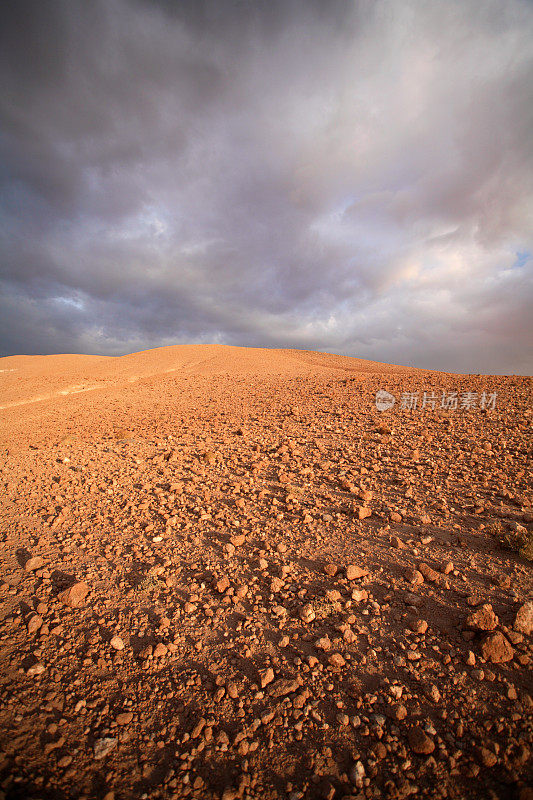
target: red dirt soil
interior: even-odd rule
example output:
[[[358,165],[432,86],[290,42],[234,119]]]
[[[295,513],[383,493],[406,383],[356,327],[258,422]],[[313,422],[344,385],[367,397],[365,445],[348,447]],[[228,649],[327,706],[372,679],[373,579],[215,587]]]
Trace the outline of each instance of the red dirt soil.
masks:
[[[531,378],[438,373],[313,352],[195,345],[163,348],[116,358],[78,355],[16,356],[0,359],[1,598],[0,635],[0,798],[51,799],[202,798],[264,800],[423,798],[531,800],[533,721],[531,669],[533,651],[531,453]],[[384,388],[397,399],[388,411],[377,411],[375,397]]]

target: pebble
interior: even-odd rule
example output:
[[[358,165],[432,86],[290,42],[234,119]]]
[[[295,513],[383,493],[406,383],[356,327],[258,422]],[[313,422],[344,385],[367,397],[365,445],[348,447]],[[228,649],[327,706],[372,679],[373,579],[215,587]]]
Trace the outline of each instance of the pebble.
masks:
[[[529,601],[525,603],[518,609],[513,626],[516,631],[528,635],[533,634],[533,601]]]
[[[79,581],[63,591],[58,596],[59,600],[69,607],[76,608],[83,606],[86,597],[90,590],[89,586],[84,581]]]
[[[303,622],[308,623],[312,622],[315,618],[315,612],[312,605],[310,603],[306,604],[300,609],[299,614],[300,618]]]
[[[346,578],[349,580],[355,580],[363,577],[367,575],[369,571],[354,564],[346,566]]]
[[[37,614],[33,614],[28,621],[27,628],[29,635],[33,634],[39,630],[43,624],[43,618]]]
[[[295,679],[285,679],[281,678],[273,683],[268,690],[269,697],[281,697],[291,693],[297,691],[300,685]]]
[[[275,677],[273,669],[270,667],[267,668],[259,672],[260,684],[261,688],[265,688],[268,685],[273,682]]]
[[[31,665],[27,670],[27,676],[37,676],[42,674],[45,670],[45,666],[40,662],[38,662]]]
[[[118,739],[110,737],[106,737],[97,740],[94,745],[94,756],[95,760],[100,760],[102,759],[115,749],[118,743]]]
[[[492,631],[498,626],[499,622],[498,618],[490,604],[485,604],[469,614],[466,620],[466,627],[481,631]]]
[[[435,750],[435,745],[433,741],[419,725],[409,730],[408,737],[409,744],[413,752],[420,755],[430,755]]]
[[[25,571],[30,572],[39,569],[44,566],[44,560],[40,555],[31,557],[25,562],[24,567]]]
[[[488,635],[481,645],[481,652],[484,659],[493,663],[502,663],[512,660],[514,653],[514,649],[506,638],[499,631]]]

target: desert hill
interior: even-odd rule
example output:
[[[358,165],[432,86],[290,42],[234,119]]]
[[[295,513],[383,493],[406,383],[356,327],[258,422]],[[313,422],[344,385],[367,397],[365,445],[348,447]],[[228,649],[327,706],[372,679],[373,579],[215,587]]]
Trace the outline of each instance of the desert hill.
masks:
[[[0,431],[12,445],[35,426],[51,435],[64,430],[64,422],[70,414],[86,412],[94,418],[99,407],[105,416],[107,404],[118,402],[135,408],[137,412],[145,408],[150,412],[158,391],[168,399],[198,390],[202,396],[209,392],[209,386],[216,394],[225,380],[231,392],[240,384],[245,395],[249,390],[244,384],[254,385],[256,381],[274,382],[295,379],[311,380],[374,374],[400,374],[414,371],[407,368],[360,359],[307,351],[236,347],[221,345],[184,345],[158,348],[117,357],[66,354],[4,357],[0,359]]]

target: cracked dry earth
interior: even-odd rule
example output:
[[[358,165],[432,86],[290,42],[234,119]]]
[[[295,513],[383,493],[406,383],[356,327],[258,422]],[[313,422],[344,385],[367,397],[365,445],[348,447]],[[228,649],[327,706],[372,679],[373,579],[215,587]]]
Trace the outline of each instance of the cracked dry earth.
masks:
[[[116,358],[78,356],[14,357],[1,359],[3,441],[1,445],[0,798],[58,799],[199,798],[263,800],[408,798],[531,800],[533,611],[531,573],[531,383],[528,377],[454,376],[307,352],[194,346],[167,348]],[[375,410],[377,389],[394,393],[477,393],[473,408],[430,408]],[[482,393],[497,393],[496,407],[480,409]]]

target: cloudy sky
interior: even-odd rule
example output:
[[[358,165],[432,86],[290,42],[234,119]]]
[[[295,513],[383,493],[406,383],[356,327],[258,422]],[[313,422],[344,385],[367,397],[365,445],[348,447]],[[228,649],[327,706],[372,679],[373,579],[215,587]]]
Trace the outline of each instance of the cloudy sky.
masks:
[[[197,342],[321,350],[423,367],[467,372],[532,373],[533,328],[533,3],[529,0],[163,0],[3,0],[0,23],[0,102],[1,354],[71,352],[119,354],[161,345]]]

